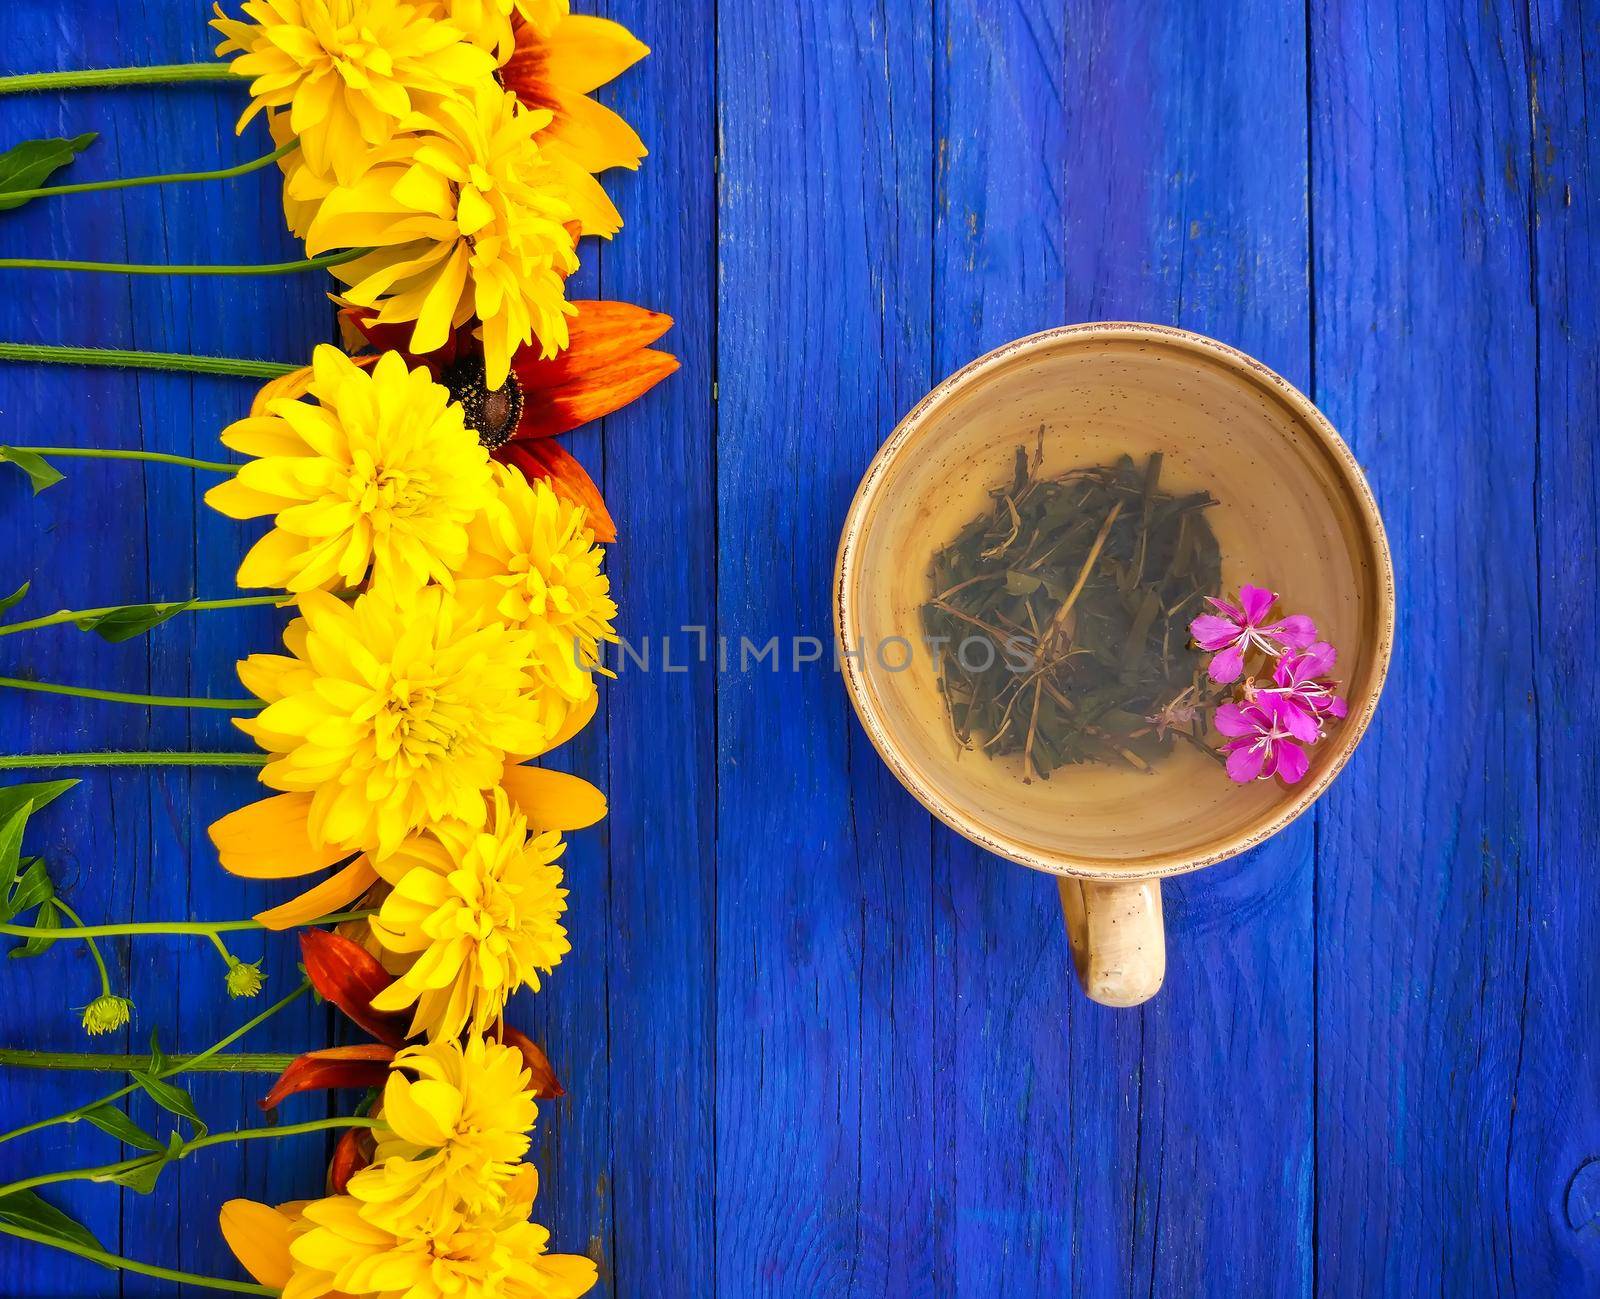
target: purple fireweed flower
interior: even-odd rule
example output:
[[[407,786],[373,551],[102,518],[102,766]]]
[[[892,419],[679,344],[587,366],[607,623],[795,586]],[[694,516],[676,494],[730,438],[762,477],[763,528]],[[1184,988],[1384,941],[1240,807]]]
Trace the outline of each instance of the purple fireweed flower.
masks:
[[[1245,654],[1255,648],[1274,659],[1291,649],[1302,649],[1316,641],[1316,627],[1306,615],[1293,615],[1271,623],[1265,622],[1278,597],[1275,592],[1246,584],[1241,587],[1238,604],[1211,597],[1205,599],[1220,613],[1198,615],[1191,624],[1190,632],[1200,649],[1214,655],[1207,668],[1212,681],[1222,685],[1237,680],[1242,673]]]
[[[1325,719],[1343,719],[1347,711],[1346,701],[1337,694],[1338,684],[1327,675],[1334,665],[1337,651],[1327,642],[1317,642],[1302,651],[1285,654],[1275,665],[1272,686],[1247,687],[1247,694],[1252,698],[1271,696],[1280,700],[1284,707],[1305,714],[1320,728]]]
[[[1320,732],[1315,720],[1297,708],[1290,708],[1277,696],[1260,693],[1254,701],[1242,705],[1230,702],[1219,705],[1214,724],[1223,735],[1230,737],[1222,746],[1229,777],[1239,783],[1276,777],[1286,784],[1295,784],[1305,775],[1310,761],[1302,745],[1315,742]]]

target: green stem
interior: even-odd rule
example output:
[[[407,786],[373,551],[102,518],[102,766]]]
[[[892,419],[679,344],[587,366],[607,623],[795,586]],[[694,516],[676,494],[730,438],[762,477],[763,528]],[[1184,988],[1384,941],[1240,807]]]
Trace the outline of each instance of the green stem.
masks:
[[[209,62],[24,74],[0,77],[0,94],[132,85],[167,84],[182,82],[231,80],[235,75],[227,63]]]
[[[221,933],[263,930],[268,927],[254,919],[213,922],[130,922],[84,926],[72,930],[44,929],[6,923],[0,924],[0,935],[21,938],[49,936],[56,940],[162,934],[209,937]],[[330,914],[307,923],[309,927],[337,924],[366,918],[372,913],[366,909]]]
[[[0,757],[0,770],[29,770],[84,766],[256,767],[265,765],[267,755],[248,753],[209,753],[154,751],[115,751],[109,752],[30,754]]]
[[[0,636],[70,623],[105,615],[127,606],[107,606],[77,610],[63,610],[37,618],[12,624],[0,626]],[[161,602],[152,606],[159,610],[172,605],[184,605],[180,612],[196,612],[283,604],[293,598],[280,595],[249,596],[196,601],[187,603],[179,601]]]
[[[297,136],[268,154],[231,167],[204,171],[173,173],[77,183],[18,191],[6,190],[5,197],[8,204],[39,198],[167,184],[229,179],[245,175],[269,166],[299,146]]]
[[[148,1054],[81,1052],[50,1052],[16,1048],[0,1048],[0,1067],[23,1068],[56,1071],[121,1072],[144,1068],[149,1062]],[[210,1073],[278,1074],[296,1058],[288,1053],[260,1053],[236,1052],[211,1056],[173,1056],[168,1059],[176,1070]]]
[[[267,264],[152,264],[21,258],[0,258],[0,269],[33,269],[143,275],[216,276],[256,276],[295,273],[322,269],[350,262],[371,252],[371,248],[358,248],[291,261]]]
[[[142,706],[224,710],[229,711],[253,710],[265,706],[259,699],[233,700],[202,697],[182,697],[110,691],[91,688],[5,677],[0,677],[0,690],[4,688],[84,698],[99,701],[132,704]]]
[[[238,471],[240,465],[200,459],[173,454],[135,450],[74,447],[53,447],[15,446],[7,449],[60,458],[77,458],[143,461],[166,464],[231,475]]]
[[[164,1079],[187,1071],[205,1069],[205,1062],[215,1059],[248,1033],[311,990],[311,983],[307,980],[277,1002],[263,1010],[204,1050],[190,1057],[169,1058],[155,1076]],[[113,1103],[141,1087],[135,1082],[77,1107],[0,1134],[0,1143],[58,1124],[78,1122],[85,1111]]]
[[[108,970],[98,946],[92,937],[86,937],[86,941],[97,969],[102,986],[102,996],[111,997],[111,990]],[[53,900],[56,907],[71,920],[79,930],[86,928],[79,914],[57,895]]]
[[[195,1287],[249,1295],[278,1296],[280,1291],[257,1284],[184,1272],[143,1263],[64,1239],[47,1235],[0,1221],[0,1232],[22,1239],[49,1246],[109,1267]]]
[[[380,1121],[371,1118],[346,1116],[272,1127],[244,1129],[208,1135],[183,1142],[169,1151],[149,1154],[100,1166],[38,1174],[0,1186],[0,1197],[41,1186],[70,1181],[107,1181],[145,1164],[174,1162],[197,1150],[219,1145],[300,1135],[342,1128],[375,1128]]]
[[[239,358],[132,350],[0,342],[0,360],[36,363],[176,371],[267,379],[280,377],[301,368],[290,364]]]

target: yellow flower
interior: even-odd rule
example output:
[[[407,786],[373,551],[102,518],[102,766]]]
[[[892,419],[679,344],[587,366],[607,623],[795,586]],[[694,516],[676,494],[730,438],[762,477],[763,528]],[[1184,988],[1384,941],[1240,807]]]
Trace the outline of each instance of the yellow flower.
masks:
[[[300,600],[301,615],[284,632],[289,655],[254,655],[239,664],[240,680],[268,706],[256,716],[235,723],[271,755],[261,774],[262,783],[287,793],[310,792],[305,824],[307,844],[387,855],[419,828],[448,820],[479,828],[488,816],[485,792],[499,785],[507,755],[540,752],[547,737],[528,692],[528,637],[466,611],[442,588],[431,586],[406,597],[375,589],[348,603],[322,592],[307,592]]]
[[[552,119],[537,137],[550,160],[561,169],[572,204],[585,233],[611,237],[621,226],[621,216],[592,175],[618,166],[636,170],[647,149],[627,121],[589,97],[590,92],[612,80],[648,53],[648,48],[619,23],[589,15],[571,15],[567,0],[543,0],[527,5],[519,0],[522,20],[514,25],[513,49],[508,58],[500,45],[501,81],[526,107],[549,110]],[[463,21],[465,6],[481,7],[485,0],[455,0],[452,18],[481,44],[485,44],[482,25]]]
[[[431,835],[413,838],[374,864],[393,889],[369,924],[385,951],[412,962],[371,1004],[375,1010],[393,1012],[415,1006],[411,1034],[426,1031],[432,1041],[458,1036],[465,1027],[481,1035],[496,1021],[510,995],[522,986],[539,987],[539,972],[548,973],[571,948],[560,919],[566,906],[559,860],[565,844],[554,830],[529,836],[527,817],[513,807],[503,789],[495,791],[492,821],[483,829],[462,825],[439,825]]]
[[[419,587],[431,580],[447,585],[466,555],[466,523],[492,500],[489,461],[475,431],[465,427],[462,409],[423,367],[408,371],[400,355],[386,352],[369,372],[335,347],[324,343],[315,350],[309,392],[316,404],[281,397],[223,431],[223,443],[255,458],[205,496],[210,506],[233,518],[275,517],[275,526],[247,553],[236,578],[241,587],[281,587],[295,593],[355,587],[371,570],[374,586]]]
[[[504,1205],[465,1215],[447,1230],[436,1232],[414,1227],[394,1232],[368,1221],[362,1204],[349,1194],[274,1209],[248,1200],[228,1201],[220,1213],[223,1236],[252,1276],[263,1285],[282,1290],[283,1299],[334,1299],[335,1295],[380,1299],[575,1299],[592,1289],[598,1276],[594,1262],[582,1256],[547,1253],[549,1231],[527,1220],[538,1185],[535,1170],[524,1163],[510,1183]]]
[[[356,184],[334,188],[322,198],[307,232],[306,247],[314,255],[336,248],[371,247],[373,252],[334,269],[349,288],[345,297],[357,308],[374,309],[377,324],[414,323],[409,351],[426,354],[443,346],[453,329],[476,317],[480,321],[488,383],[492,389],[504,385],[513,353],[536,336],[545,356],[552,356],[568,343],[567,317],[576,311],[565,299],[565,277],[578,267],[571,233],[565,226],[575,216],[562,191],[559,174],[545,158],[534,136],[551,115],[522,108],[515,96],[491,85],[467,101],[443,101],[427,112],[409,117],[403,156],[380,156]]]
[[[105,992],[83,1008],[81,1020],[85,1032],[91,1035],[103,1035],[117,1030],[129,1022],[134,1004],[130,999]]]
[[[461,1214],[477,1214],[500,1204],[531,1141],[528,1134],[538,1117],[525,1060],[518,1049],[472,1035],[464,1046],[454,1038],[405,1048],[396,1056],[383,1095],[373,1163],[350,1180],[347,1192],[363,1203],[366,1220],[401,1231],[409,1224],[432,1231],[446,1231]]]
[[[495,463],[495,498],[470,524],[468,555],[459,571],[458,591],[463,603],[482,610],[533,637],[530,673],[535,679],[547,726],[558,730],[571,708],[594,693],[591,672],[598,663],[599,642],[618,640],[612,623],[618,608],[609,595],[609,580],[600,572],[605,550],[596,545],[583,508],[561,500],[545,478],[530,482],[519,470]]]
[[[495,59],[464,40],[463,32],[411,0],[246,0],[241,9],[248,22],[229,18],[218,4],[212,24],[225,38],[215,51],[220,55],[238,52],[231,70],[251,79],[251,103],[237,125],[240,131],[262,109],[287,108],[291,133],[299,135],[307,164],[318,174],[335,176],[341,183],[352,183],[364,169],[373,148],[389,142],[403,117],[439,96],[456,96],[492,83]]]

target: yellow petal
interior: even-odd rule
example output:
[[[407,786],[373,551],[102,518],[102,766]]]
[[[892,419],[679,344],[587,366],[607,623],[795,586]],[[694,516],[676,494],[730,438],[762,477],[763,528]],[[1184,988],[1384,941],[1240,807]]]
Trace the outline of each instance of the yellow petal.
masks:
[[[541,830],[576,830],[595,824],[606,816],[607,806],[605,796],[597,787],[580,777],[544,768],[521,765],[507,768],[501,784],[510,799],[524,814],[532,827]]]
[[[565,89],[586,93],[608,82],[649,53],[649,48],[620,24],[606,19],[584,15],[571,15],[559,24],[550,35],[546,55],[547,73]]]
[[[254,919],[268,929],[278,931],[295,927],[334,913],[359,896],[377,880],[377,874],[368,857],[363,855],[335,874],[288,902],[256,914]]]
[[[234,1199],[225,1203],[219,1215],[221,1233],[240,1263],[259,1284],[278,1289],[284,1288],[292,1277],[293,1267],[289,1246],[292,1234],[292,1220],[284,1213],[267,1205],[244,1199]]]
[[[334,864],[349,853],[343,849],[313,843],[306,823],[312,800],[311,794],[289,793],[266,798],[227,815],[212,824],[209,832],[224,868],[234,874],[251,878],[285,878],[307,874]]]

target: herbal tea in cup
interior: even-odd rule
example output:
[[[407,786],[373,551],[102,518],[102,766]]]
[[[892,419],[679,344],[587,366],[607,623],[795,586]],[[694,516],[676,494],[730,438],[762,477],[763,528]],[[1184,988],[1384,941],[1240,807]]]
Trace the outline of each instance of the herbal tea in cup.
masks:
[[[1115,324],[1065,328],[1009,344],[946,380],[901,423],[869,468],[845,522],[834,604],[846,683],[867,734],[898,778],[939,818],[989,851],[1060,877],[1075,961],[1090,997],[1132,1005],[1158,988],[1165,965],[1157,879],[1224,860],[1262,841],[1306,809],[1348,760],[1377,703],[1393,637],[1393,573],[1374,502],[1349,451],[1307,398],[1259,363],[1208,338],[1158,326]]]

